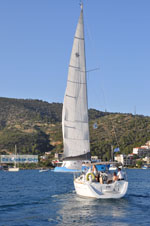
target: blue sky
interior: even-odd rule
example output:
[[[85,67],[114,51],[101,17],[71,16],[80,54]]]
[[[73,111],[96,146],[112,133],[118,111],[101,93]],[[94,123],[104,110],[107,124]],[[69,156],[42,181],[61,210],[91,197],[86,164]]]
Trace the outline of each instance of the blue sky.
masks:
[[[80,13],[79,0],[5,0],[0,2],[0,96],[3,97],[31,99],[38,99],[50,102],[63,102],[63,100],[66,84],[69,60],[71,52],[73,39],[78,19]],[[88,74],[88,86],[89,108],[94,108],[102,111],[106,110],[110,112],[134,113],[136,108],[136,114],[150,115],[150,106],[149,102],[150,96],[149,86],[150,82],[150,0],[84,0],[84,12],[86,44],[86,52],[87,70],[98,68],[100,69]]]

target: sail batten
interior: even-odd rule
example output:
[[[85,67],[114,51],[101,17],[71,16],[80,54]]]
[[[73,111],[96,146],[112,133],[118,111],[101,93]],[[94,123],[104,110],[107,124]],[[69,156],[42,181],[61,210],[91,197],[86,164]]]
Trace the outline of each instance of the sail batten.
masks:
[[[75,138],[77,139],[73,138],[66,138],[67,140],[71,140],[82,141],[80,140],[88,141],[88,139],[79,139]]]
[[[79,39],[84,41],[84,38],[79,37],[75,36],[74,37],[74,38]]]
[[[79,70],[81,68],[71,65],[68,66]]]
[[[74,98],[75,100],[76,96],[71,96],[66,94],[66,97],[73,98]]]
[[[78,121],[80,120],[76,121],[78,120],[74,121],[77,123],[89,123],[86,121]],[[72,123],[75,122],[70,120],[65,119],[66,124],[67,122],[70,123],[68,122]]]
[[[86,83],[77,82],[75,81],[68,80],[68,82],[79,84],[87,85],[86,84]]]

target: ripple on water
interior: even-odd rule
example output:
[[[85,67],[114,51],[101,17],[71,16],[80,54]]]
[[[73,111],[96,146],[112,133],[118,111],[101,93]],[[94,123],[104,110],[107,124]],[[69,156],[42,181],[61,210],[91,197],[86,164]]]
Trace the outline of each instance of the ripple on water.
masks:
[[[125,198],[117,200],[100,200],[83,198],[76,196],[73,184],[73,174],[66,174],[50,172],[41,174],[36,170],[25,170],[18,173],[11,174],[3,172],[0,172],[1,187],[0,192],[0,213],[1,223],[8,226],[19,225],[43,225],[82,225],[91,226],[99,225],[103,226],[114,225],[122,226],[131,225],[139,225],[148,226],[150,221],[149,201],[150,199],[150,170],[149,173],[142,170],[127,170],[129,181],[129,189]],[[143,179],[141,183],[141,178]]]

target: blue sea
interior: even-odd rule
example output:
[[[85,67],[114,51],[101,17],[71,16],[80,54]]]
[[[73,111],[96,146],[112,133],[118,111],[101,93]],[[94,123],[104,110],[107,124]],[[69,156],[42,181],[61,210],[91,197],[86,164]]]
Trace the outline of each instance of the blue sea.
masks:
[[[30,226],[34,225],[38,226],[57,225],[63,225],[61,226],[70,225],[77,226],[81,225],[90,226],[107,226],[111,225],[118,226],[125,226],[129,225],[133,226],[137,225],[150,226],[150,170],[131,169],[127,169],[127,173],[129,182],[128,194],[123,199],[115,200],[98,200],[81,198],[76,195],[73,184],[73,174],[67,173],[57,173],[50,171],[41,173],[37,170],[21,170],[18,172],[10,172],[0,171],[0,226]]]

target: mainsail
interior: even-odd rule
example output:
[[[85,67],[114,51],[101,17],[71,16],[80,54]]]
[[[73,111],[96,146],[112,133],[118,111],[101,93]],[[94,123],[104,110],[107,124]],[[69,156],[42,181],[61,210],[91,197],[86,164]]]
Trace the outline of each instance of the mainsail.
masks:
[[[86,71],[85,52],[84,33],[83,12],[83,8],[81,5],[81,11],[74,38],[73,46],[70,61],[68,72],[68,77],[66,90],[64,99],[62,119],[63,140],[64,144],[64,160],[74,160],[83,160],[87,159],[90,160],[90,155],[89,132],[88,114],[87,91]]]

